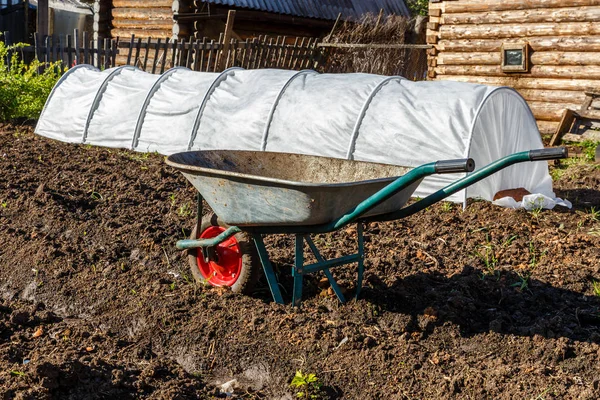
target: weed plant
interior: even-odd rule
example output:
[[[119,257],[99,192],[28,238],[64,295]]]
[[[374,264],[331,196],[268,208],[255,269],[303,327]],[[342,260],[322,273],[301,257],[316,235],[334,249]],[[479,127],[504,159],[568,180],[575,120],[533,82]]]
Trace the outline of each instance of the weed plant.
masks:
[[[486,275],[498,277],[498,273],[497,269],[498,261],[494,245],[490,239],[488,234],[486,234],[486,240],[485,244],[478,245],[475,251],[475,255],[482,261],[485,267],[486,271],[482,277],[485,277]]]
[[[321,399],[325,398],[321,388],[322,385],[319,381],[315,374],[309,374],[311,373],[304,374],[302,371],[298,370],[295,375],[290,384],[290,386],[296,390],[296,397],[303,399]]]
[[[428,11],[429,1],[427,0],[407,0],[406,4],[411,12],[412,15],[421,15],[426,16],[428,15]]]
[[[586,164],[594,165],[595,167],[600,168],[600,165],[593,163],[595,159],[595,150],[598,145],[600,145],[600,142],[587,140],[582,142],[568,143],[570,146],[582,148],[583,157],[572,157],[561,161],[560,164],[551,169],[550,173],[552,177],[553,181],[558,181],[571,166]]]
[[[23,61],[21,49],[26,45],[18,44],[11,46],[7,46],[0,40],[0,121],[9,121],[17,119],[34,119],[38,118],[51,91],[61,74],[58,64],[45,65],[36,60],[28,64]]]

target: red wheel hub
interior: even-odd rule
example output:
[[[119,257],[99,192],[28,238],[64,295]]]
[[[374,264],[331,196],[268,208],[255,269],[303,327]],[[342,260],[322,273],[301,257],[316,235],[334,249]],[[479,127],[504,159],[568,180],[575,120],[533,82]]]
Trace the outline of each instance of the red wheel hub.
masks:
[[[204,278],[213,286],[231,286],[238,280],[242,267],[242,253],[238,242],[236,238],[232,236],[218,245],[214,249],[215,259],[205,260],[202,249],[198,248],[197,262],[198,268]],[[211,226],[203,231],[199,238],[205,239],[216,237],[227,229],[219,226]]]

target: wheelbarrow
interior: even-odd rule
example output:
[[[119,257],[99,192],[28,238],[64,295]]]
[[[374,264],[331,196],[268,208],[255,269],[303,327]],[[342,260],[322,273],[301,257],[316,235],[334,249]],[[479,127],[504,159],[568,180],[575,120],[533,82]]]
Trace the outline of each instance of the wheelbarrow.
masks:
[[[263,241],[266,234],[295,234],[295,261],[292,270],[293,283],[292,304],[296,306],[301,303],[304,275],[322,270],[341,303],[347,300],[329,269],[336,267],[356,263],[358,267],[355,296],[359,295],[363,281],[364,258],[363,223],[373,221],[389,221],[407,217],[513,164],[524,162],[567,158],[567,148],[550,148],[520,152],[506,156],[474,172],[475,165],[473,159],[446,160],[429,163],[411,169],[399,166],[286,153],[217,150],[176,153],[167,158],[166,163],[180,171],[197,189],[197,218],[190,239],[179,240],[176,245],[178,249],[187,250],[192,274],[198,280],[217,286],[227,286],[236,292],[249,293],[258,276],[261,263],[274,302],[284,304],[278,280]],[[351,223],[357,224],[358,253],[325,260],[309,235],[335,231]],[[426,176],[436,174],[473,172],[426,197],[406,206],[412,194]],[[305,241],[317,262],[305,264],[304,247]],[[202,198],[204,198],[215,213],[202,218]]]

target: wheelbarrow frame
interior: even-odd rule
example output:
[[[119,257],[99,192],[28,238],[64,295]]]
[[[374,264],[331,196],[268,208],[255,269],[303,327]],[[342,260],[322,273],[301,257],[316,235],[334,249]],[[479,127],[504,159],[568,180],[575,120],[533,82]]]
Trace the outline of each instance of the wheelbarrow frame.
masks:
[[[207,256],[207,249],[217,245],[232,236],[242,231],[250,234],[256,247],[273,298],[276,303],[284,304],[279,284],[262,237],[268,234],[295,234],[295,259],[292,271],[293,280],[292,303],[296,307],[301,303],[304,275],[315,272],[323,271],[340,302],[344,303],[346,299],[339,286],[331,273],[330,268],[357,262],[358,268],[355,296],[356,299],[361,291],[364,269],[364,247],[363,224],[367,222],[396,220],[410,216],[487,177],[507,167],[516,163],[564,158],[568,156],[566,148],[549,148],[515,153],[502,158],[466,176],[412,204],[390,213],[364,217],[366,213],[395,194],[427,176],[440,173],[471,172],[474,168],[473,159],[439,161],[422,165],[409,171],[363,201],[340,217],[330,222],[317,225],[260,226],[230,227],[217,236],[209,239],[190,239],[177,241],[176,247],[180,250],[202,248],[203,254]],[[309,235],[336,231],[352,223],[357,223],[358,253],[327,260],[322,256]],[[318,262],[305,265],[304,242],[307,243]],[[197,192],[197,232],[199,232],[202,216],[202,194]]]

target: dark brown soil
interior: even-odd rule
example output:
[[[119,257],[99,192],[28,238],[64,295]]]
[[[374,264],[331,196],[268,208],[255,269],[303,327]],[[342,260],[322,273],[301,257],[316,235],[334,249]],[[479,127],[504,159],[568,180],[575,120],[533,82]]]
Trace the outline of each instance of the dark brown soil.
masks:
[[[558,195],[572,200],[575,209],[533,212],[503,209],[484,202],[473,202],[463,211],[458,205],[440,204],[402,221],[367,225],[365,287],[359,300],[341,305],[326,288],[319,287],[320,276],[309,277],[301,308],[273,304],[263,277],[252,298],[192,283],[185,256],[174,248],[176,241],[189,235],[194,219],[194,189],[160,157],[119,150],[65,144],[34,136],[29,128],[4,127],[0,136],[0,387],[4,399],[209,398],[224,396],[218,386],[235,378],[237,385],[230,397],[284,399],[297,396],[290,383],[297,370],[315,374],[323,386],[318,398],[349,399],[600,399],[600,282],[600,237],[600,168],[591,164],[575,164],[564,170],[556,186]],[[293,248],[290,236],[270,236],[265,242],[289,294]],[[353,228],[314,239],[327,257],[356,249]],[[335,273],[350,290],[356,273],[352,267]]]

